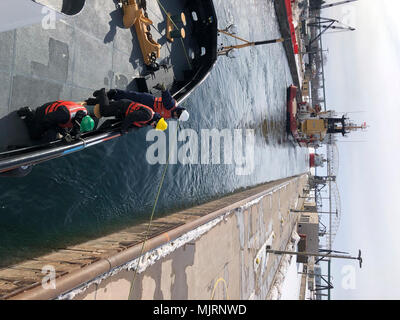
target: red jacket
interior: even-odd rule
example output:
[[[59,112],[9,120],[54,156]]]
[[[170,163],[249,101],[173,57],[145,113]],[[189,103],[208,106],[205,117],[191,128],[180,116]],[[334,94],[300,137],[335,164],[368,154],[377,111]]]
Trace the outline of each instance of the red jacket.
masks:
[[[65,123],[61,124],[57,124],[61,127],[64,128],[72,128],[73,126],[72,120],[77,112],[80,111],[84,111],[87,115],[87,109],[83,106],[74,102],[70,101],[65,101],[59,100],[61,101],[57,101],[46,107],[45,111],[45,115],[46,115],[52,112],[56,112],[59,107],[63,106],[68,110],[69,114],[69,120]]]
[[[140,121],[136,121],[132,122],[133,125],[138,127],[142,127],[147,125],[149,121],[151,121],[153,118],[155,112],[149,107],[140,103],[132,102],[129,106],[126,111],[125,115],[127,118],[129,114],[141,108],[144,108],[150,112],[151,116],[149,119],[150,120]]]
[[[160,114],[164,119],[168,119],[172,118],[172,111],[176,109],[176,101],[175,104],[172,108],[168,109],[164,106],[163,101],[164,100],[160,97],[156,97],[154,100],[154,104],[153,107],[154,111]]]

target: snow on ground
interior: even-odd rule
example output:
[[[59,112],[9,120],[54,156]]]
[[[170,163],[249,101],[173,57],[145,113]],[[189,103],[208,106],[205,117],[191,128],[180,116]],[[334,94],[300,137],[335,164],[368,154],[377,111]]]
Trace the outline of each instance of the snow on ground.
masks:
[[[288,274],[289,269],[292,264],[296,265],[296,256],[294,255],[284,254],[281,261],[280,265],[278,269],[273,283],[271,287],[269,295],[267,299],[274,300],[281,300],[284,287]],[[286,251],[296,251],[297,245],[300,239],[300,238],[296,231],[293,231],[291,238],[285,250]],[[291,290],[291,285],[288,290],[296,292],[295,290]],[[288,284],[292,283],[289,277]],[[297,274],[297,267],[293,267],[296,271]],[[299,295],[297,293],[297,300]],[[296,291],[299,292],[299,290]]]
[[[280,300],[299,300],[300,290],[301,278],[301,274],[298,274],[298,272],[301,272],[303,268],[303,263],[296,263],[296,257],[293,256],[291,262],[289,266],[283,283],[281,289],[281,295]]]

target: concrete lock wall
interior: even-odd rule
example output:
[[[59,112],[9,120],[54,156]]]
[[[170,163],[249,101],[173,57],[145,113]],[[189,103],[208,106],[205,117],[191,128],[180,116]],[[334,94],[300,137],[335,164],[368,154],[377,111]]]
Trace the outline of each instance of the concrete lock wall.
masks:
[[[303,204],[302,192],[308,181],[308,174],[267,183],[226,196],[220,199],[155,219],[149,228],[148,221],[103,237],[83,243],[66,247],[39,257],[0,270],[0,299],[266,299],[282,259],[282,256],[266,254],[266,245],[278,250],[286,250],[297,220],[297,214],[289,209],[301,209]]]
[[[196,239],[187,238],[186,242],[182,240],[182,245],[166,256],[161,257],[162,245],[153,256],[160,255],[159,259],[139,273],[132,270],[123,269],[99,282],[90,284],[69,294],[68,298],[79,299],[220,299],[266,299],[269,290],[273,281],[275,273],[279,266],[281,256],[265,255],[265,245],[270,244],[274,248],[284,250],[289,240],[298,215],[289,210],[301,208],[302,202],[299,197],[307,181],[307,176],[303,175],[272,186],[264,195],[246,204],[223,213],[217,221]],[[191,233],[202,232],[195,228]]]

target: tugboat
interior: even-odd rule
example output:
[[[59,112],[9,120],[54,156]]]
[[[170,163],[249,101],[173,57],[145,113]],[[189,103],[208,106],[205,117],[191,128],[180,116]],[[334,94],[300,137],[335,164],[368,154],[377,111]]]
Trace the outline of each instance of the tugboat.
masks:
[[[340,116],[334,111],[321,111],[321,107],[318,104],[313,107],[307,102],[302,102],[298,103],[296,99],[297,87],[293,85],[290,85],[287,91],[287,126],[288,132],[294,139],[299,146],[304,147],[312,147],[317,148],[322,144],[332,143],[330,138],[332,134],[340,133],[345,137],[349,132],[361,129],[366,129],[367,127],[365,121],[362,125],[357,125],[344,115]]]
[[[82,134],[80,138],[69,142],[59,139],[52,141],[32,141],[27,133],[26,126],[16,113],[18,109],[28,104],[21,95],[29,93],[35,102],[33,109],[47,102],[59,100],[83,101],[91,96],[92,92],[102,87],[132,90],[160,95],[159,91],[152,89],[158,83],[163,83],[178,104],[184,101],[196,87],[202,83],[209,74],[217,59],[217,18],[212,0],[113,0],[86,1],[82,0],[1,0],[0,31],[14,30],[14,64],[10,69],[10,92],[8,101],[0,101],[0,112],[3,116],[0,120],[0,176],[23,176],[29,173],[36,164],[82,150],[91,146],[119,137],[120,122],[112,119],[98,123],[95,130]],[[57,18],[57,28],[33,28],[45,20],[46,16]],[[43,45],[48,39],[48,64],[43,64],[39,55],[43,50]],[[9,48],[12,44],[11,37],[0,37],[0,46]],[[29,62],[22,60],[24,55],[28,55]],[[27,65],[17,65],[22,61]],[[17,104],[24,100],[25,105]],[[106,70],[106,63],[111,64]]]

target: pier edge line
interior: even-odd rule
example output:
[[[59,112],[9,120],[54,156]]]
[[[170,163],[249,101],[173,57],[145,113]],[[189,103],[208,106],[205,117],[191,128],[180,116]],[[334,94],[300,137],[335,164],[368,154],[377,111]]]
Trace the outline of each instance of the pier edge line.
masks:
[[[22,292],[8,295],[2,298],[8,300],[46,300],[53,299],[74,289],[96,278],[136,259],[139,258],[142,246],[142,242],[110,256],[103,258],[91,264],[86,266],[79,270],[74,271],[57,279],[57,285],[56,289],[44,289],[39,283],[37,286]],[[146,251],[155,249],[166,243],[166,233],[171,241],[183,235],[189,231],[211,221],[227,212],[237,209],[258,198],[263,197],[283,187],[289,181],[285,181],[276,186],[274,186],[243,199],[217,210],[207,214],[193,221],[191,221],[147,240]],[[299,179],[308,173],[304,173],[287,178],[290,179]]]

